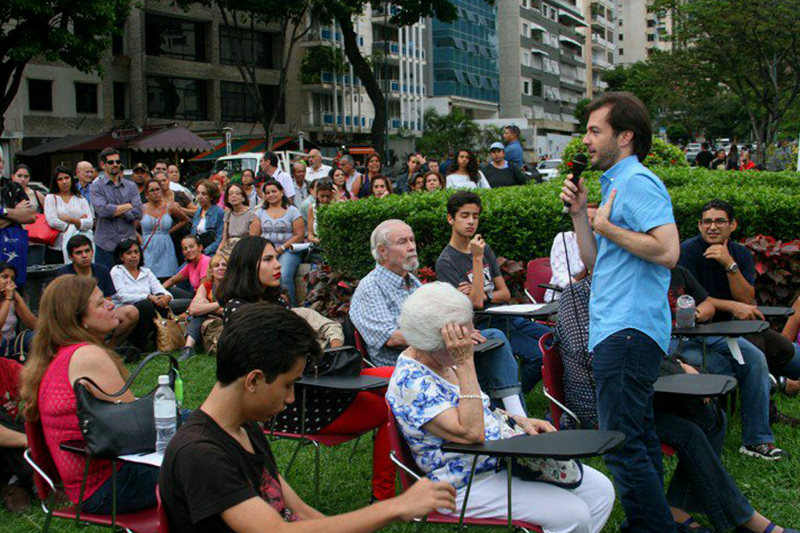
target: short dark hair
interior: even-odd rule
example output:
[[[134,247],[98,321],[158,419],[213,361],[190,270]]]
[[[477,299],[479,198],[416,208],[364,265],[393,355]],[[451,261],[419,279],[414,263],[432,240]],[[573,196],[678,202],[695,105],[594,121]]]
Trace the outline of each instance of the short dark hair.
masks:
[[[317,341],[314,329],[300,316],[288,309],[271,303],[262,302],[244,305],[231,316],[218,341],[216,379],[221,385],[226,386],[255,370],[260,370],[264,375],[267,383],[271,383],[280,375],[289,372],[299,359],[307,359],[314,363],[321,357],[322,351]]]
[[[271,166],[276,167],[278,166],[278,158],[276,154],[274,152],[270,151],[266,151],[265,153],[264,151],[263,159],[268,160]]]
[[[625,131],[630,131],[634,134],[633,143],[633,151],[640,161],[644,161],[650,152],[653,134],[651,122],[646,108],[639,98],[629,92],[618,92],[612,91],[603,93],[590,102],[586,109],[587,116],[600,109],[606,107],[610,107],[607,119],[616,136]]]
[[[11,270],[14,274],[15,279],[17,275],[17,270],[15,266],[9,262],[4,261],[0,261],[0,273],[1,273],[7,270]]]
[[[701,143],[701,148],[704,150],[708,150],[710,145],[709,144],[708,142],[705,142]]]
[[[49,189],[50,193],[55,194],[59,194],[59,189],[57,179],[60,174],[67,174],[70,178],[70,193],[80,198],[81,194],[77,187],[76,181],[73,173],[67,166],[60,165],[55,168],[52,176]]]
[[[735,216],[734,209],[732,205],[722,200],[718,199],[713,199],[702,206],[700,213],[702,218],[702,214],[709,210],[713,209],[720,210],[725,212],[729,220],[734,220]]]
[[[106,163],[108,157],[112,155],[120,155],[120,152],[116,149],[111,147],[107,147],[101,151],[98,157],[99,162]]]
[[[229,258],[226,273],[217,294],[219,302],[224,306],[228,301],[236,299],[251,303],[261,301],[278,302],[280,298],[280,289],[276,287],[264,288],[260,283],[258,273],[262,255],[267,245],[275,247],[271,241],[261,236],[245,236],[234,247]]]
[[[170,160],[162,158],[161,159],[157,159],[154,164],[154,167],[162,163],[168,166],[171,164],[172,164]]]
[[[504,127],[504,130],[509,130],[513,134],[518,137],[520,136],[521,132],[520,128],[517,126],[512,124]]]
[[[317,192],[326,191],[334,191],[334,185],[331,180],[327,178],[322,179],[315,180],[311,183],[315,183]]]
[[[379,174],[374,176],[373,176],[372,180],[370,184],[370,188],[368,196],[372,196],[372,189],[375,183],[379,181],[383,181],[389,193],[392,194],[393,192],[392,184],[390,179],[384,175]]]
[[[69,239],[67,243],[67,248],[68,256],[71,257],[75,249],[87,245],[91,247],[92,243],[90,239],[86,236],[81,234],[76,234]]]
[[[451,217],[455,217],[458,211],[465,205],[474,204],[478,206],[482,213],[482,205],[480,197],[475,193],[468,191],[460,191],[451,195],[447,203],[447,212]]]
[[[139,249],[140,255],[138,266],[140,267],[144,266],[144,257],[140,243],[134,238],[125,238],[118,243],[114,251],[115,264],[122,264],[122,258],[125,253],[135,246]]]

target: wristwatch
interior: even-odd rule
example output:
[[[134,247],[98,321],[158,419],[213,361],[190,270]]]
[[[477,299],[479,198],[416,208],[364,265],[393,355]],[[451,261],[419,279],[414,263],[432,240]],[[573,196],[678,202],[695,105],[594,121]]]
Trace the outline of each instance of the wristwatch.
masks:
[[[726,268],[727,273],[731,274],[735,273],[739,271],[739,267],[737,263],[736,262],[732,262],[727,269]]]

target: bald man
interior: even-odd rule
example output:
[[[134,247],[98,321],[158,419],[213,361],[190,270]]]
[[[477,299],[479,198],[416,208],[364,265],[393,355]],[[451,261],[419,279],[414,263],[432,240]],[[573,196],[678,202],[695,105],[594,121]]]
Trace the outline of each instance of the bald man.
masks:
[[[321,152],[317,149],[311,149],[308,155],[309,166],[306,171],[305,180],[310,183],[311,182],[319,179],[328,177],[332,167],[323,164]]]
[[[90,186],[95,176],[94,167],[89,161],[81,161],[76,166],[75,173],[78,180],[77,186],[82,195],[87,201],[91,203],[89,196],[90,192]]]

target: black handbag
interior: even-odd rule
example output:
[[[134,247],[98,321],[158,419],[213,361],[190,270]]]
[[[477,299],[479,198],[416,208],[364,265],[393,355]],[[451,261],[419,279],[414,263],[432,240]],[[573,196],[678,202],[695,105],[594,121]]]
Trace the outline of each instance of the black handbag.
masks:
[[[128,390],[144,367],[155,358],[162,355],[170,357],[170,385],[174,390],[177,377],[178,362],[172,355],[162,352],[154,352],[147,356],[130,375],[122,389],[114,393],[104,392],[91,378],[81,377],[76,380],[73,386],[77,402],[77,415],[81,432],[89,454],[92,458],[114,459],[122,455],[155,451],[156,435],[154,413],[154,402],[155,388],[148,394],[131,402],[110,402],[96,398],[87,387],[87,383],[107,396],[114,398],[122,395]],[[180,417],[176,411],[176,418],[180,424]]]
[[[209,230],[204,232],[197,235],[197,238],[201,245],[203,246],[204,250],[211,246],[216,240],[216,232],[213,230]]]
[[[322,356],[314,365],[311,361],[305,366],[304,375],[316,377],[323,376],[359,376],[363,367],[361,354],[354,347],[348,346],[325,349]]]

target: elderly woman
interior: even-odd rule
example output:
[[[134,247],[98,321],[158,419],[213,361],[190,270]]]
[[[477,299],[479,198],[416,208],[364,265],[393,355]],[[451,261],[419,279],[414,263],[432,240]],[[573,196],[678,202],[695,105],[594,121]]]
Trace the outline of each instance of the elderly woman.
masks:
[[[447,283],[435,282],[423,286],[406,300],[400,316],[400,330],[410,347],[398,358],[386,397],[418,465],[433,481],[449,481],[457,489],[457,508],[463,505],[472,459],[469,455],[442,452],[444,442],[475,443],[500,439],[502,418],[489,408],[489,398],[479,388],[470,336],[472,331],[472,305],[467,297]],[[602,474],[584,464],[582,482],[577,488],[567,489],[544,483],[512,478],[513,518],[541,525],[546,532],[599,533],[607,520],[613,507],[614,493],[611,482]],[[469,517],[503,519],[507,518],[507,473],[499,472],[497,458],[481,457],[477,465],[466,512]],[[549,423],[512,414],[511,419],[529,434],[555,431]]]

